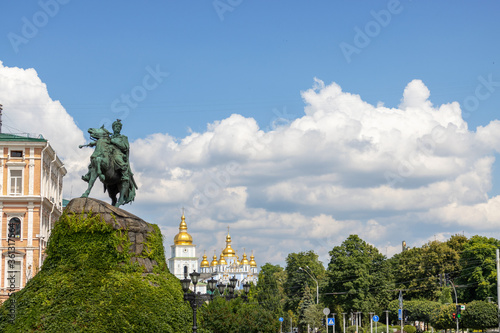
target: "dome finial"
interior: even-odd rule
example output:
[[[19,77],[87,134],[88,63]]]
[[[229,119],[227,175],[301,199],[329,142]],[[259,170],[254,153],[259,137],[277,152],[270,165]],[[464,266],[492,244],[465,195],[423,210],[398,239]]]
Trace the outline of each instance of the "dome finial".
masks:
[[[181,218],[181,222],[179,226],[179,233],[175,236],[174,240],[174,244],[177,245],[192,245],[192,239],[191,235],[187,232],[187,225],[185,221],[184,208],[183,209],[183,213]]]
[[[257,267],[257,265],[254,259],[255,258],[253,254],[253,250],[252,249],[252,253],[250,257],[250,267]]]
[[[236,257],[236,253],[234,249],[231,246],[231,237],[229,233],[229,225],[228,228],[228,233],[226,237],[226,247],[223,251],[222,253],[224,257]]]

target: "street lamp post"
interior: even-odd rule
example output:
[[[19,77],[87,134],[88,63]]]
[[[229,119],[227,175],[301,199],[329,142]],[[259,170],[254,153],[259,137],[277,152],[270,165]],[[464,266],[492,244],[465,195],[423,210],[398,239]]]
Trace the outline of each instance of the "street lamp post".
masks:
[[[316,300],[317,300],[317,304],[319,304],[319,287],[318,280],[311,275],[313,274],[311,274],[306,270],[301,267],[299,267],[299,269],[305,272],[316,282],[317,288],[316,287],[317,291],[317,295]],[[307,265],[306,267],[310,270],[310,269]]]
[[[188,275],[192,278],[191,279],[187,278],[187,269],[185,269],[185,279],[181,280],[182,286],[184,293],[184,300],[189,302],[192,308],[193,312],[193,323],[192,332],[195,333],[197,332],[197,317],[196,319],[198,303],[201,298],[196,292],[196,287],[200,274],[194,271]],[[189,288],[191,281],[194,287],[193,293],[188,293]]]

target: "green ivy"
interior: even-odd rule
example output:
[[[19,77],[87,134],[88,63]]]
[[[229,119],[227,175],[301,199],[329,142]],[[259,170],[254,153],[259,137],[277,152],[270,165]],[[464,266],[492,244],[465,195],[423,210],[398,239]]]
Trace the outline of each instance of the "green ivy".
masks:
[[[47,248],[47,257],[39,273],[20,291],[4,303],[0,309],[0,332],[171,332],[176,333],[189,332],[192,315],[189,305],[183,301],[183,293],[178,279],[170,274],[166,266],[161,232],[157,226],[145,242],[145,249],[142,254],[158,263],[154,274],[143,275],[143,268],[136,263],[131,264],[132,253],[127,252],[131,244],[128,238],[128,231],[115,230],[101,219],[99,215],[89,214],[64,214],[56,223],[52,231]],[[16,318],[12,324],[9,312],[11,304],[15,311]]]

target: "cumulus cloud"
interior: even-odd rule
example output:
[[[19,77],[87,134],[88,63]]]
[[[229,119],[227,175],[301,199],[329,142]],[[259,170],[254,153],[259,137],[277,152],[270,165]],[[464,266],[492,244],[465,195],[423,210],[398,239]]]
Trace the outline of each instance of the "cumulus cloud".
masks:
[[[77,150],[78,145],[84,144],[85,140],[82,130],[77,127],[73,118],[58,101],[50,97],[46,84],[41,81],[35,69],[31,68],[27,69],[5,66],[0,60],[0,100],[3,105],[3,126],[2,131],[6,133],[26,133],[37,136],[41,134],[51,145],[65,164],[68,174],[65,180],[65,194],[69,195],[70,189],[75,185],[75,191],[83,192],[84,186],[81,181],[77,181],[77,174],[83,175],[86,171],[89,157],[91,153],[90,149]]]
[[[184,183],[192,185],[182,198],[190,197],[188,204],[194,220],[198,229],[205,223],[216,230],[232,224],[235,234],[250,227],[256,238],[245,232],[245,237],[264,252],[272,248],[273,258],[277,256],[277,243],[286,246],[290,240],[320,250],[343,240],[350,232],[362,235],[375,244],[382,244],[388,249],[397,249],[397,245],[385,243],[392,238],[398,239],[401,230],[412,233],[411,225],[426,223],[430,234],[436,234],[431,228],[440,228],[442,223],[460,215],[450,213],[457,207],[467,210],[486,210],[495,207],[495,200],[489,199],[487,193],[491,188],[494,153],[500,147],[499,122],[495,121],[475,132],[468,130],[467,123],[462,119],[460,105],[454,102],[434,107],[430,100],[430,91],[420,79],[410,82],[404,90],[401,104],[396,108],[368,104],[358,95],[343,92],[337,83],[326,85],[316,78],[313,88],[301,93],[305,103],[304,114],[285,126],[264,132],[253,119],[237,115],[209,124],[204,133],[192,133],[184,139],[175,140],[166,134],[154,134],[164,143],[161,165],[182,175]],[[229,173],[226,169],[231,162],[237,165],[237,172]],[[469,224],[471,234],[475,232],[473,224]],[[143,168],[151,168],[145,162]]]
[[[343,241],[350,234],[357,234],[389,256],[399,251],[403,235],[408,244],[418,246],[438,235],[454,234],[448,228],[458,222],[470,235],[486,231],[495,236],[500,215],[500,197],[489,197],[493,179],[494,154],[500,151],[500,122],[496,120],[475,130],[469,130],[457,101],[437,106],[430,103],[431,93],[421,80],[413,80],[404,88],[400,105],[393,108],[367,103],[358,95],[346,92],[336,83],[327,84],[316,78],[313,87],[301,93],[305,105],[303,114],[291,121],[271,130],[263,130],[255,120],[238,114],[210,123],[202,133],[193,132],[183,138],[175,138],[167,133],[148,133],[131,143],[131,162],[139,188],[134,204],[125,208],[151,222],[159,224],[165,233],[166,248],[172,243],[184,207],[189,229],[201,255],[205,249],[209,257],[223,249],[228,226],[236,249],[241,257],[244,247],[248,256],[254,249],[257,263],[283,263],[287,253],[313,249],[327,264],[329,251]],[[85,184],[78,179],[85,172],[91,150],[76,150],[77,146],[85,142],[84,134],[61,104],[51,99],[46,87],[34,69],[9,68],[0,64],[0,99],[4,106],[4,125],[26,132],[42,133],[59,153],[69,171],[65,184],[65,193],[68,198],[68,186],[81,187]],[[79,196],[79,190],[73,190],[73,196]]]

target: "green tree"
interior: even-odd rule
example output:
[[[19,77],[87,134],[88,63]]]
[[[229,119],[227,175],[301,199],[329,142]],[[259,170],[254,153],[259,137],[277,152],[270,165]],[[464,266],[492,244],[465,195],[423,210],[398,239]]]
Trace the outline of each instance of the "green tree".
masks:
[[[301,327],[307,327],[308,324],[311,327],[321,327],[322,312],[323,306],[315,303],[311,291],[308,286],[306,286],[303,297],[300,302],[300,315],[299,315]]]
[[[451,236],[449,240],[446,242],[448,246],[459,253],[461,253],[463,250],[465,245],[468,241],[467,237],[463,236],[465,235],[456,234],[452,236]]]
[[[430,323],[432,316],[436,313],[440,311],[441,305],[440,303],[426,300],[404,300],[404,309],[408,311],[410,321],[418,321],[423,322],[426,324]],[[399,300],[394,300],[389,303],[388,309],[390,312],[390,317],[393,322],[397,322],[397,317],[399,306]]]
[[[462,268],[460,275],[457,280],[457,284],[466,285],[469,287],[460,289],[460,295],[459,300],[463,302],[469,302],[475,300],[485,300],[489,297],[496,297],[496,282],[497,278],[496,273],[496,249],[500,247],[500,243],[497,239],[480,236],[473,236],[464,246],[460,261]]]
[[[212,302],[204,306],[199,309],[199,324],[201,333],[274,333],[279,329],[279,324],[272,312],[267,310],[256,304],[246,303],[241,299],[235,299],[227,302],[223,297],[216,297]]]
[[[419,248],[413,248],[396,255],[390,260],[396,279],[396,288],[408,290],[406,296],[411,299],[419,299],[438,300],[441,295],[441,288],[445,286],[444,275],[447,272],[452,279],[457,276],[460,269],[459,261],[460,257],[458,252],[446,243],[437,241],[432,241]]]
[[[253,298],[261,307],[274,313],[276,317],[281,317],[285,314],[284,307],[285,296],[283,290],[283,285],[285,277],[283,268],[278,265],[274,265],[267,263],[261,267],[259,274],[258,281]]]
[[[490,328],[498,328],[498,309],[497,305],[493,303],[489,303],[485,301],[474,301],[466,305],[466,309],[462,313],[462,318],[463,326],[466,328],[478,330],[482,330]]]
[[[431,315],[431,319],[430,324],[436,329],[451,329],[456,328],[456,323],[452,316],[452,315],[456,310],[455,304],[449,304],[447,305],[441,305],[438,311],[437,311]]]
[[[356,235],[350,235],[341,245],[333,248],[329,253],[331,257],[327,272],[327,284],[325,290],[327,295],[324,300],[328,306],[333,307],[336,303],[341,306],[343,312],[354,312],[359,311],[366,312],[370,312],[374,311],[379,312],[386,309],[385,308],[393,296],[393,288],[391,271],[385,257],[376,248],[362,240]]]
[[[296,313],[300,312],[299,309],[299,304],[303,297],[306,286],[313,290],[316,290],[316,285],[315,278],[318,282],[323,279],[325,272],[323,265],[318,259],[318,255],[312,251],[306,251],[308,252],[290,253],[286,260],[287,265],[285,270],[286,274],[286,281],[284,285],[287,298],[285,306],[285,310],[291,310]],[[314,297],[316,296],[314,292]]]

